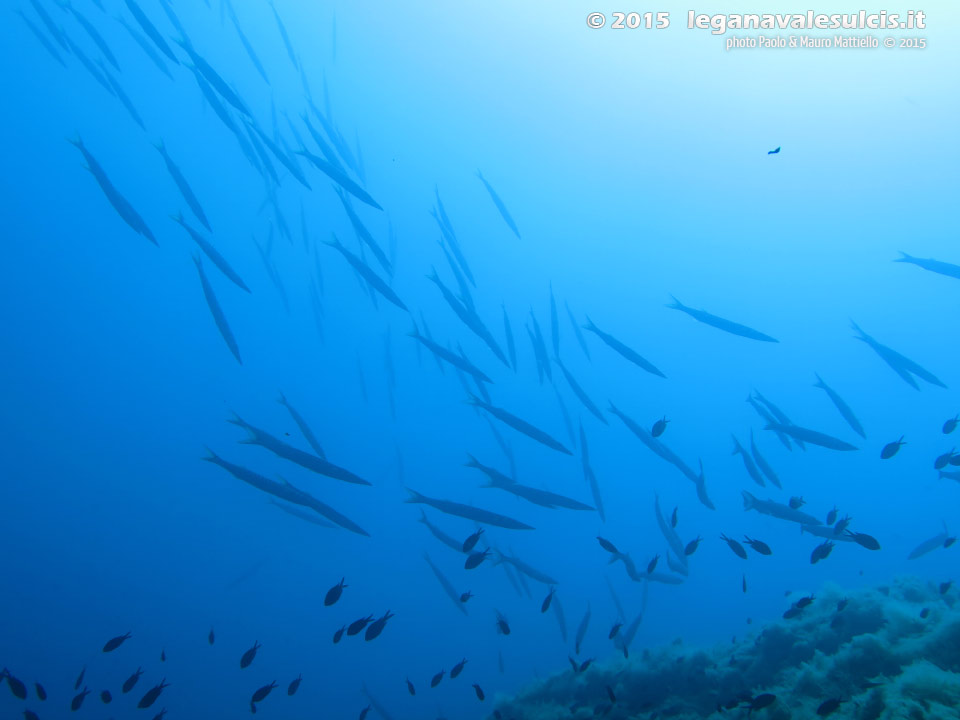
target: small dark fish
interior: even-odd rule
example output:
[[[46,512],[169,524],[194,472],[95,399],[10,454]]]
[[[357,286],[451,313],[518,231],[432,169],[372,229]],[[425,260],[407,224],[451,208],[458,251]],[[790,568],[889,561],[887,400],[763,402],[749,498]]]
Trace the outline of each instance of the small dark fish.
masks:
[[[578,664],[574,658],[568,655],[568,661],[570,664],[572,668],[574,673],[578,672],[579,665]]]
[[[78,694],[72,699],[71,704],[71,711],[77,711],[81,707],[85,698],[90,692],[87,687],[84,687],[83,691]]]
[[[745,574],[742,577],[742,592],[745,593],[747,592],[747,584]]]
[[[672,513],[671,518],[671,527],[676,529],[678,522],[678,509],[679,508],[675,507]]]
[[[138,670],[125,680],[122,686],[122,693],[126,694],[136,685],[139,679],[143,672],[142,668],[138,667]]]
[[[616,703],[616,698],[614,692],[611,687],[608,684],[606,687],[607,694],[609,698],[611,703]]]
[[[934,462],[934,469],[941,470],[948,465],[955,456],[955,450],[951,450],[950,452],[938,456]]]
[[[44,702],[47,698],[47,694],[45,688],[39,683],[35,683],[35,691],[38,699]]]
[[[163,716],[166,715],[166,709],[164,708],[157,714],[151,719],[154,720],[162,720]]]
[[[441,681],[445,673],[443,670],[433,676],[430,683],[431,688],[435,688]]]
[[[765,542],[745,537],[745,542],[753,549],[760,554],[769,556],[772,555],[772,551],[768,545]]]
[[[838,699],[830,699],[823,702],[817,709],[817,715],[823,717],[829,716],[838,709],[842,701]]]
[[[108,705],[112,701],[112,697],[111,693],[107,690],[103,690],[100,694],[100,698],[103,703]]]
[[[612,627],[608,635],[608,639],[614,639],[618,634],[623,625],[623,622],[616,622]]]
[[[460,602],[462,603],[466,603],[470,598],[474,597],[472,593],[469,591],[466,592],[461,594],[460,597]]]
[[[814,596],[805,596],[796,601],[795,606],[802,609],[807,607],[812,604],[814,600]]]
[[[365,720],[371,708],[371,706],[369,705],[363,709],[360,713],[358,717],[358,720]]]
[[[551,587],[547,595],[544,599],[541,606],[541,613],[546,613],[550,606],[555,593],[555,588]]]
[[[647,573],[648,575],[653,573],[658,563],[660,555],[656,554],[649,562],[647,568]]]
[[[826,525],[831,526],[836,522],[838,510],[835,506],[831,511],[829,511],[826,517]]]
[[[416,691],[414,686],[411,681],[407,677],[406,682],[408,691],[411,696],[415,696],[416,695]]]
[[[327,592],[324,599],[324,606],[330,606],[336,603],[341,597],[343,589],[350,586],[345,586],[345,578],[342,578],[338,584],[330,588]]]
[[[131,638],[131,634],[129,632],[123,635],[115,637],[109,640],[104,646],[102,650],[105,653],[110,652],[116,649],[127,639]]]
[[[852,520],[851,516],[845,516],[841,519],[834,525],[834,535],[840,535],[844,533]]]
[[[880,550],[880,545],[878,541],[870,535],[863,533],[855,533],[850,531],[846,531],[846,535],[854,541],[863,547],[870,550]]]
[[[939,593],[942,595],[946,594],[952,586],[952,581],[948,581],[940,583],[939,588]]]
[[[466,659],[462,659],[461,661],[454,666],[450,672],[449,677],[452,679],[456,678],[462,671],[467,661]]]
[[[651,430],[651,434],[654,438],[658,438],[665,432],[666,426],[670,421],[664,417],[654,423]]]
[[[615,555],[621,555],[620,551],[609,541],[597,535],[597,540],[598,540],[602,548],[608,552]]]
[[[79,675],[76,679],[74,689],[78,690],[83,681],[85,674],[86,667],[84,667]]]
[[[297,678],[290,682],[287,691],[288,696],[294,695],[297,691],[302,681],[302,673]]]
[[[365,634],[365,641],[371,641],[380,635],[385,627],[387,621],[395,615],[388,610],[384,615],[376,620],[367,627]]]
[[[31,710],[24,710],[23,712],[24,720],[39,720],[39,716]]]
[[[161,652],[160,660],[161,662],[165,662],[166,660],[165,649],[162,649]]]
[[[805,500],[801,497],[797,496],[794,496],[789,499],[789,507],[792,509],[798,509],[805,504]]]
[[[488,548],[481,552],[472,552],[466,559],[464,567],[466,570],[474,569],[480,565],[486,559],[490,552]]]
[[[137,707],[142,709],[150,707],[158,698],[162,692],[168,685],[163,678],[160,684],[156,685],[146,692],[138,703]]]
[[[826,559],[830,554],[834,546],[833,542],[829,540],[826,540],[816,547],[814,549],[811,554],[810,561],[811,564],[815,564],[821,560]]]
[[[371,615],[364,618],[359,619],[350,624],[347,629],[347,636],[354,636],[363,630],[368,624],[374,620],[374,616]]]
[[[212,646],[214,644],[215,640],[215,635],[214,630],[215,629],[211,628],[208,635],[208,644]]]
[[[471,552],[476,545],[484,531],[482,528],[481,528],[467,538],[463,543],[462,550],[466,553]]]
[[[15,678],[5,667],[0,675],[0,679],[5,676],[7,681],[8,686],[15,697],[21,700],[25,700],[27,696],[27,692],[26,687],[23,682],[16,678]]]
[[[334,633],[333,638],[333,643],[335,644],[339,643],[347,627],[343,626]]]
[[[265,685],[256,690],[251,697],[251,704],[254,704],[265,699],[277,685],[276,681],[272,681],[269,685]]]
[[[477,684],[473,684],[474,689],[477,697],[480,702],[485,701],[485,695],[481,687]]]
[[[496,626],[499,633],[503,635],[510,635],[511,631],[510,627],[506,618],[503,614],[498,611],[495,611],[497,616],[496,621]]]
[[[590,658],[582,662],[578,669],[578,673],[582,673],[586,671],[592,663],[594,659]]]
[[[779,154],[781,150],[781,149],[780,145],[775,149],[767,152],[768,155],[775,154]]]
[[[953,418],[948,420],[943,424],[942,429],[943,434],[951,434],[957,427],[960,416],[956,416]]]
[[[889,459],[896,455],[902,445],[906,444],[902,435],[899,440],[886,444],[882,449],[880,455],[881,459]]]
[[[921,610],[919,616],[921,619],[925,619],[929,616],[930,610],[930,609],[926,607]]]
[[[725,541],[731,550],[739,557],[745,560],[747,559],[747,555],[746,551],[740,543],[722,534],[720,538]]]
[[[759,710],[767,707],[773,704],[776,700],[776,695],[768,693],[764,693],[756,696],[748,704],[743,706],[749,708],[749,714],[756,710]]]
[[[697,537],[686,545],[684,549],[684,556],[691,556],[697,549],[701,541],[701,537]]]
[[[252,662],[254,660],[258,650],[262,646],[256,640],[254,645],[246,651],[243,654],[240,660],[240,668],[243,669],[247,668]]]

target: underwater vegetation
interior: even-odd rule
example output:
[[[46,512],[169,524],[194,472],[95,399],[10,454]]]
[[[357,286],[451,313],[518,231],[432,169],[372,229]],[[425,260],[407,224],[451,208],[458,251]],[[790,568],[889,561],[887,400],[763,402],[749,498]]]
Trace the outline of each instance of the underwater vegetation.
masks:
[[[730,643],[708,648],[689,647],[679,640],[668,646],[646,649],[626,659],[594,661],[584,672],[568,670],[532,685],[508,700],[499,698],[495,716],[509,720],[582,720],[597,717],[625,720],[672,718],[679,720],[746,716],[784,720],[830,716],[855,720],[945,720],[960,717],[960,594],[947,583],[940,585],[904,577],[891,584],[844,594],[839,587],[828,585],[821,593],[793,601],[787,596],[788,609],[801,607],[799,614],[766,625]]]

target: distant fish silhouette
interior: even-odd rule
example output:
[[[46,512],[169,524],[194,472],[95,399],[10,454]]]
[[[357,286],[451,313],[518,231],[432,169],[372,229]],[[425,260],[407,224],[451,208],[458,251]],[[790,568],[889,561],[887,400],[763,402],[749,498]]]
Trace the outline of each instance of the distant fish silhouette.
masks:
[[[769,151],[768,150],[768,155],[771,154],[777,154],[780,152],[781,148],[779,145],[776,149]]]

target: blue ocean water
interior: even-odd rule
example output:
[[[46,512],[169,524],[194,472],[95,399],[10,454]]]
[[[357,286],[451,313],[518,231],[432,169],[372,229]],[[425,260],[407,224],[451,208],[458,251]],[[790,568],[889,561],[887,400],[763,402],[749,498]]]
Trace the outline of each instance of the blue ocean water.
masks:
[[[614,669],[624,660],[607,631],[642,614],[630,655],[671,643],[708,647],[777,621],[796,598],[834,586],[850,593],[910,576],[939,585],[957,574],[950,547],[907,559],[920,542],[957,529],[957,483],[933,467],[957,440],[941,428],[956,412],[956,278],[895,261],[902,253],[960,264],[951,217],[957,190],[958,51],[951,41],[960,13],[950,2],[927,5],[928,24],[926,49],[724,51],[724,38],[685,28],[686,7],[664,31],[589,29],[583,21],[594,5],[314,3],[253,0],[101,0],[31,0],[6,9],[0,32],[4,82],[2,202],[2,432],[4,573],[0,664],[31,687],[28,701],[0,691],[0,713],[65,716],[81,668],[92,693],[79,712],[92,716],[226,717],[249,712],[251,693],[275,680],[280,686],[256,708],[267,717],[355,717],[375,698],[392,717],[487,718],[497,702],[569,668],[568,654]],[[498,548],[552,577],[565,615],[566,639],[554,611],[539,612],[550,587],[529,577],[519,594],[493,555],[471,571],[419,521],[421,514],[458,541],[476,531],[475,522],[406,501],[410,490],[507,515],[536,528],[514,531],[485,524],[479,548]],[[798,524],[743,510],[742,490],[782,503],[799,496],[820,520],[833,508],[882,545],[878,552],[844,541],[816,565],[809,556],[822,539],[799,533]],[[370,536],[314,525],[269,504],[269,496],[203,459],[210,451],[278,483],[281,477],[357,522]],[[416,327],[489,374],[490,402],[548,433],[573,453],[555,452],[471,405],[458,373],[408,335]],[[582,469],[581,424],[606,514],[538,506],[484,485],[467,454],[510,475],[511,463],[487,420],[509,448],[518,483],[596,504]],[[233,413],[303,451],[314,452],[280,398],[281,392],[306,420],[330,461],[371,482],[371,487],[342,483],[246,443]],[[633,579],[595,540],[601,535],[631,557],[642,575],[653,556],[666,574],[668,545],[653,511],[656,497],[684,543],[703,537],[679,585]],[[357,234],[331,180],[294,151],[325,157],[306,122],[333,148],[327,160],[384,208],[348,203],[392,264],[389,275]],[[758,390],[798,425],[853,443],[858,451],[786,448],[745,400]],[[505,312],[516,344],[516,369],[507,367],[457,315],[428,276],[433,271],[465,303],[455,277],[466,265],[476,317],[506,354]],[[612,403],[646,430],[666,416],[663,443],[704,479],[715,510],[699,502],[694,482],[650,450],[608,409]],[[157,247],[123,221],[74,145],[79,139],[157,239]],[[943,381],[913,388],[852,330],[851,323]],[[174,18],[184,27],[184,42],[226,82],[216,99],[244,141],[227,128],[199,88]],[[749,449],[751,431],[784,487],[757,487],[733,449],[732,433]],[[772,344],[730,334],[667,307],[672,297],[777,338]],[[225,257],[251,292],[232,283],[169,216],[179,213]],[[329,243],[334,235],[401,298],[407,313],[376,292]],[[330,640],[345,623],[394,613],[379,638]],[[162,143],[202,205],[211,233],[192,212],[154,145]],[[243,359],[238,363],[217,327],[194,264],[197,256]],[[667,377],[647,373],[583,327],[589,320],[651,362]],[[604,416],[591,415],[553,361],[552,293],[560,360]],[[866,431],[860,438],[815,383],[816,373],[850,405]],[[763,539],[774,553],[737,558],[718,537]],[[445,258],[443,223],[430,216],[441,202],[464,260]],[[469,599],[466,616],[445,594],[423,554]],[[170,685],[151,710],[136,710],[135,700],[164,677]],[[538,377],[533,318],[542,332],[552,379]],[[144,126],[89,70],[121,86]],[[430,678],[466,658],[463,674],[430,689]],[[516,222],[515,235],[476,173],[479,169]],[[177,63],[148,38],[134,8],[140,8]],[[338,603],[324,607],[324,594],[343,577],[348,585]],[[139,665],[145,676],[128,696],[118,687]],[[732,3],[702,12],[762,11],[754,4]],[[588,607],[591,619],[578,655],[574,638]],[[256,641],[264,645],[248,669],[238,659]],[[898,455],[881,461],[881,447],[904,436]],[[132,638],[107,655],[102,644],[128,631]],[[84,24],[94,27],[117,61],[114,67]],[[263,67],[262,76],[241,43],[238,26]],[[312,188],[304,187],[278,156],[294,163]],[[302,672],[303,684],[292,698],[285,687]],[[45,704],[32,694],[34,681],[48,689]],[[246,113],[225,102],[231,91],[242,99]],[[513,631],[498,633],[498,610]]]

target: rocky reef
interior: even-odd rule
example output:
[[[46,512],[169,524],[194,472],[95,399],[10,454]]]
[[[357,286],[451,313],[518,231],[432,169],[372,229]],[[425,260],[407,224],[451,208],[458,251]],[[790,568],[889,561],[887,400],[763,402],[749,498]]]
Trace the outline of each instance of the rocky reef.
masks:
[[[936,584],[906,577],[886,586],[846,593],[835,587],[826,587],[810,601],[789,598],[784,619],[765,625],[743,640],[710,648],[692,648],[678,641],[666,647],[636,651],[628,659],[618,658],[592,664],[584,673],[565,671],[529,687],[511,698],[499,698],[496,711],[503,720],[582,720],[599,717],[621,720],[668,718],[679,720],[748,716],[764,720],[795,720],[824,717],[864,720],[942,720],[960,718],[960,594],[950,583]],[[758,706],[750,707],[755,698],[766,694]]]

